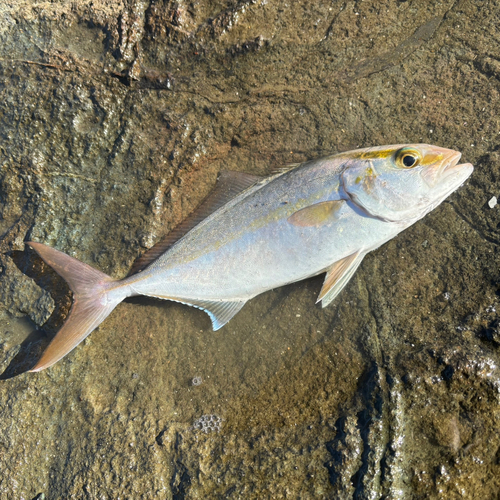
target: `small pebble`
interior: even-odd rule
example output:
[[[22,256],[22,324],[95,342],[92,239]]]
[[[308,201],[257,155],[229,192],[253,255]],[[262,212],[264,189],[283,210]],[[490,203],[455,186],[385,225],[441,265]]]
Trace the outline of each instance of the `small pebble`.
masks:
[[[497,197],[493,196],[488,202],[489,207],[492,209],[497,205]]]

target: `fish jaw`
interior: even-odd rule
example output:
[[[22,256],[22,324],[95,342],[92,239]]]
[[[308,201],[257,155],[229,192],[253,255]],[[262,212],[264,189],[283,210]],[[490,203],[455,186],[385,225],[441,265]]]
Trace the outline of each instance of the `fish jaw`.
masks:
[[[443,155],[442,161],[437,161],[435,165],[431,168],[423,169],[421,172],[421,177],[430,189],[437,188],[438,184],[447,185],[451,185],[457,183],[457,188],[471,175],[473,168],[470,163],[462,164],[458,164],[461,157],[461,153],[457,151],[452,151],[451,154]],[[461,182],[459,181],[463,178]]]
[[[445,188],[446,193],[445,198],[452,192],[459,188],[470,176],[474,169],[473,165],[469,163],[462,164],[450,164],[446,166],[443,172],[441,182]]]
[[[458,164],[462,156],[460,152],[456,151],[434,167],[422,171],[420,175],[431,191],[431,195],[434,200],[422,216],[431,211],[462,185],[470,176],[474,169],[473,165],[469,163]]]
[[[469,163],[459,164],[457,159],[457,163],[453,164],[448,164],[445,168],[443,172],[443,180],[446,181],[450,180],[450,182],[458,188],[464,182],[468,179],[472,173],[474,169],[473,165]]]
[[[419,218],[423,217],[430,212],[440,204],[463,184],[471,175],[474,169],[473,165],[469,163],[464,164],[448,165],[443,170],[443,176],[440,183],[435,189],[437,191],[434,195],[435,201],[427,207],[427,209],[423,212]]]

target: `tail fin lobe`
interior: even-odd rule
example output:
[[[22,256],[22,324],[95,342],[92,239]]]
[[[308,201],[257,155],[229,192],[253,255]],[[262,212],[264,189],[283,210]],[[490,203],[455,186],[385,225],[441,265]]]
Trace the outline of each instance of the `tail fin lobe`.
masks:
[[[73,293],[73,305],[65,322],[42,355],[39,361],[30,371],[34,372],[43,370],[51,366],[71,351],[91,333],[112,311],[125,296],[119,296],[110,301],[106,292],[114,281],[111,277],[74,258],[43,244],[32,242],[27,242],[48,265],[49,265],[62,277],[66,280]]]
[[[87,292],[86,288],[92,289],[96,282],[100,281],[105,282],[115,281],[104,273],[62,252],[43,244],[30,241],[26,243],[35,250],[41,258],[59,274],[68,284],[71,290],[75,293]]]

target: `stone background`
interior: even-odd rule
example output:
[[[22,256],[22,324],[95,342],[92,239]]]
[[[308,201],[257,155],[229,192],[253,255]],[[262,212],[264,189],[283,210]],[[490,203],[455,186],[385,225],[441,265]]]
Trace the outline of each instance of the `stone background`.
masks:
[[[500,194],[500,5],[494,1],[348,0],[344,1],[222,0],[166,1],[73,0],[43,1],[9,0],[0,4],[0,364],[0,499],[239,498],[497,498],[500,490],[500,335],[498,315],[500,290],[500,205],[490,209],[487,201]],[[206,314],[183,305],[137,298],[120,305],[105,323],[64,360],[41,374],[23,373],[63,321],[72,300],[66,287],[22,242],[31,239],[54,246],[116,277],[125,276],[134,259],[182,220],[208,194],[221,168],[263,175],[282,165],[357,147],[423,141],[459,150],[477,167],[470,180],[430,215],[370,255],[340,297],[325,311],[314,305],[321,277],[266,293],[251,301],[223,330],[213,333]],[[218,431],[203,432],[204,414]]]

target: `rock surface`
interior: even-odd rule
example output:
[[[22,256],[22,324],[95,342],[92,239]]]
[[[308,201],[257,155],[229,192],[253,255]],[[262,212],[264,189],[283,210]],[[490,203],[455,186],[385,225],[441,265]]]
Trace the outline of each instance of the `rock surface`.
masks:
[[[500,491],[500,326],[500,215],[487,204],[500,185],[500,36],[500,6],[494,0],[477,2],[352,1],[208,0],[190,1],[88,0],[44,2],[22,0],[0,4],[0,351],[5,380],[0,381],[0,498],[170,499],[193,498],[496,498]],[[35,352],[59,327],[72,302],[67,287],[22,244],[29,239],[52,245],[116,277],[124,277],[135,258],[181,221],[209,192],[221,168],[266,175],[279,166],[354,147],[422,141],[460,150],[477,168],[469,181],[429,216],[365,258],[355,277],[332,306],[324,310],[314,305],[321,277],[272,291],[251,301],[226,327],[214,333],[204,312],[171,303],[136,298],[119,306],[99,329],[63,361],[41,374],[23,373]]]

